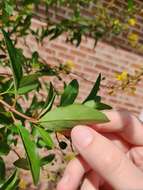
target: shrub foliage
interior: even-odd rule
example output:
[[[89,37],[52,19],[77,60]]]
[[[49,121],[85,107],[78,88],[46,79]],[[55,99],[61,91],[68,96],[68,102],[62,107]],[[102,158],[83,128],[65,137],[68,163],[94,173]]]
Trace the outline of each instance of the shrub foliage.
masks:
[[[106,109],[111,109],[111,107],[103,103],[98,93],[102,79],[100,73],[91,91],[82,103],[75,103],[79,90],[79,85],[76,79],[72,80],[69,84],[64,84],[64,88],[61,93],[55,88],[51,81],[41,84],[40,79],[44,76],[51,76],[56,77],[63,82],[60,73],[66,71],[66,75],[70,73],[70,70],[61,65],[52,68],[44,63],[37,52],[33,52],[30,58],[25,56],[22,49],[18,48],[17,45],[19,38],[24,38],[31,33],[34,36],[38,43],[42,43],[42,40],[47,37],[52,40],[67,31],[67,41],[79,46],[84,35],[91,35],[95,40],[95,45],[99,39],[108,37],[111,35],[117,35],[124,30],[126,24],[134,12],[134,6],[133,1],[128,0],[127,8],[121,12],[124,19],[118,15],[110,14],[110,9],[113,5],[113,1],[108,7],[105,7],[97,1],[91,0],[34,0],[2,0],[0,3],[0,60],[1,67],[0,74],[0,160],[0,189],[6,189],[13,190],[18,188],[19,181],[18,172],[20,168],[31,171],[34,185],[38,185],[40,172],[42,166],[48,164],[54,159],[54,155],[48,153],[48,149],[54,149],[55,145],[51,136],[53,132],[69,130],[74,126],[78,124],[86,124],[108,122],[108,118],[100,111]],[[31,26],[32,19],[35,14],[35,10],[39,3],[41,3],[46,6],[47,10],[62,6],[67,7],[72,10],[72,16],[57,23],[53,23],[51,18],[47,18],[47,27],[42,27],[35,31]],[[13,164],[15,169],[10,177],[6,180],[5,171],[5,156],[9,156],[10,151],[14,151],[18,155],[18,159]],[[93,12],[94,18],[87,18],[82,14],[82,10],[91,7],[94,3],[97,6]],[[21,137],[26,157],[21,157],[15,150]],[[41,90],[43,90],[43,84],[48,93],[45,101],[39,99]],[[47,156],[41,157],[38,152],[43,148],[47,151]],[[56,108],[52,109],[57,96],[60,100]],[[65,142],[61,142],[59,146],[66,148]],[[25,103],[20,103],[23,99]],[[30,94],[32,94],[32,101],[31,98]],[[26,104],[26,109],[24,106]]]

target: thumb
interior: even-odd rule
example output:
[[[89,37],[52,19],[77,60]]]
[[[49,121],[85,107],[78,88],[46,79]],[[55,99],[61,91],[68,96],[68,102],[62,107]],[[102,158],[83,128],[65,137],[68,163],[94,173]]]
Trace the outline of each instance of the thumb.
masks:
[[[120,190],[124,190],[128,189],[133,190],[137,189],[139,190],[143,189],[143,174],[127,157],[123,152],[119,149],[109,140],[103,136],[92,129],[86,126],[77,126],[72,130],[71,134],[72,140],[74,145],[77,149],[86,162],[91,166],[91,168],[95,171],[101,176],[114,188]]]

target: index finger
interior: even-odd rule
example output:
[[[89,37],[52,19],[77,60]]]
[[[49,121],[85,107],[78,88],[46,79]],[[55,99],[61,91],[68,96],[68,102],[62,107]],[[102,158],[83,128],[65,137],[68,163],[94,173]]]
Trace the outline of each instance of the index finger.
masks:
[[[90,128],[85,126],[76,126],[72,131],[71,135],[73,142],[74,146],[76,147],[80,154],[86,162],[90,165],[92,169],[98,173],[102,178],[114,188],[119,190],[128,189],[143,189],[143,173],[127,158],[126,154],[125,154],[119,149],[108,139],[101,135],[101,134]]]
[[[91,125],[91,127],[99,132],[117,132],[123,139],[132,144],[137,145],[143,145],[143,124],[137,119],[138,118],[127,111],[123,110],[116,111],[110,110],[112,111],[103,111],[108,118],[109,118],[110,122],[102,124],[99,124]]]

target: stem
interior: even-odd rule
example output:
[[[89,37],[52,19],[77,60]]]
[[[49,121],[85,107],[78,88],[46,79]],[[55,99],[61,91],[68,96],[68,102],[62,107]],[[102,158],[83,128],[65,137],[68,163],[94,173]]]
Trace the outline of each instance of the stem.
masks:
[[[72,140],[70,137],[69,141],[70,139],[70,146],[73,153],[75,152],[73,147]]]
[[[59,145],[59,143],[60,143],[57,132],[55,132],[56,139]]]
[[[12,112],[27,120],[30,122],[35,123],[37,123],[37,120],[34,118],[29,117],[22,113],[18,111],[10,105],[5,102],[6,101],[0,100],[0,104],[4,105],[6,107]]]
[[[10,112],[12,118],[15,124],[17,122],[16,118],[14,116],[13,112]]]
[[[17,155],[20,160],[21,158],[21,157],[17,151],[13,148],[12,147],[12,151]]]
[[[11,83],[7,90],[4,92],[0,93],[0,97],[1,96],[10,92],[8,91],[12,88],[13,84],[14,83]]]
[[[55,137],[58,143],[59,144],[60,144],[60,140],[59,140],[57,132],[55,132]],[[62,149],[61,148],[59,149],[63,156],[64,156],[64,153]]]

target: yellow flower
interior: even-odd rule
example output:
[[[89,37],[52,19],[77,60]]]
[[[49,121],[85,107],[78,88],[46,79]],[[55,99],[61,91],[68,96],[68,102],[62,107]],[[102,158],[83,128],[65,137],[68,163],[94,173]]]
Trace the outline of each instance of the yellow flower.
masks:
[[[26,189],[27,185],[25,181],[26,180],[21,179],[19,183],[19,187],[22,189]]]
[[[121,74],[117,74],[116,77],[117,80],[121,81],[125,81],[128,77],[128,73],[125,71],[124,70]]]
[[[139,38],[139,36],[138,35],[134,33],[130,33],[128,36],[128,39],[131,45],[134,47],[137,45]]]
[[[138,35],[134,33],[130,33],[128,36],[129,41],[132,42],[136,42],[137,43],[139,39],[139,36]]]
[[[71,60],[67,60],[65,64],[65,66],[69,68],[70,70],[74,68],[75,67],[75,63]]]
[[[132,18],[128,20],[128,24],[131,26],[135,26],[136,24],[136,19]]]
[[[115,19],[113,22],[114,25],[119,25],[120,23],[119,19]]]
[[[34,9],[34,5],[32,4],[28,4],[27,7],[28,10],[33,10]]]
[[[68,162],[75,158],[76,154],[74,153],[69,153],[71,154],[67,154],[64,158],[64,160]]]

